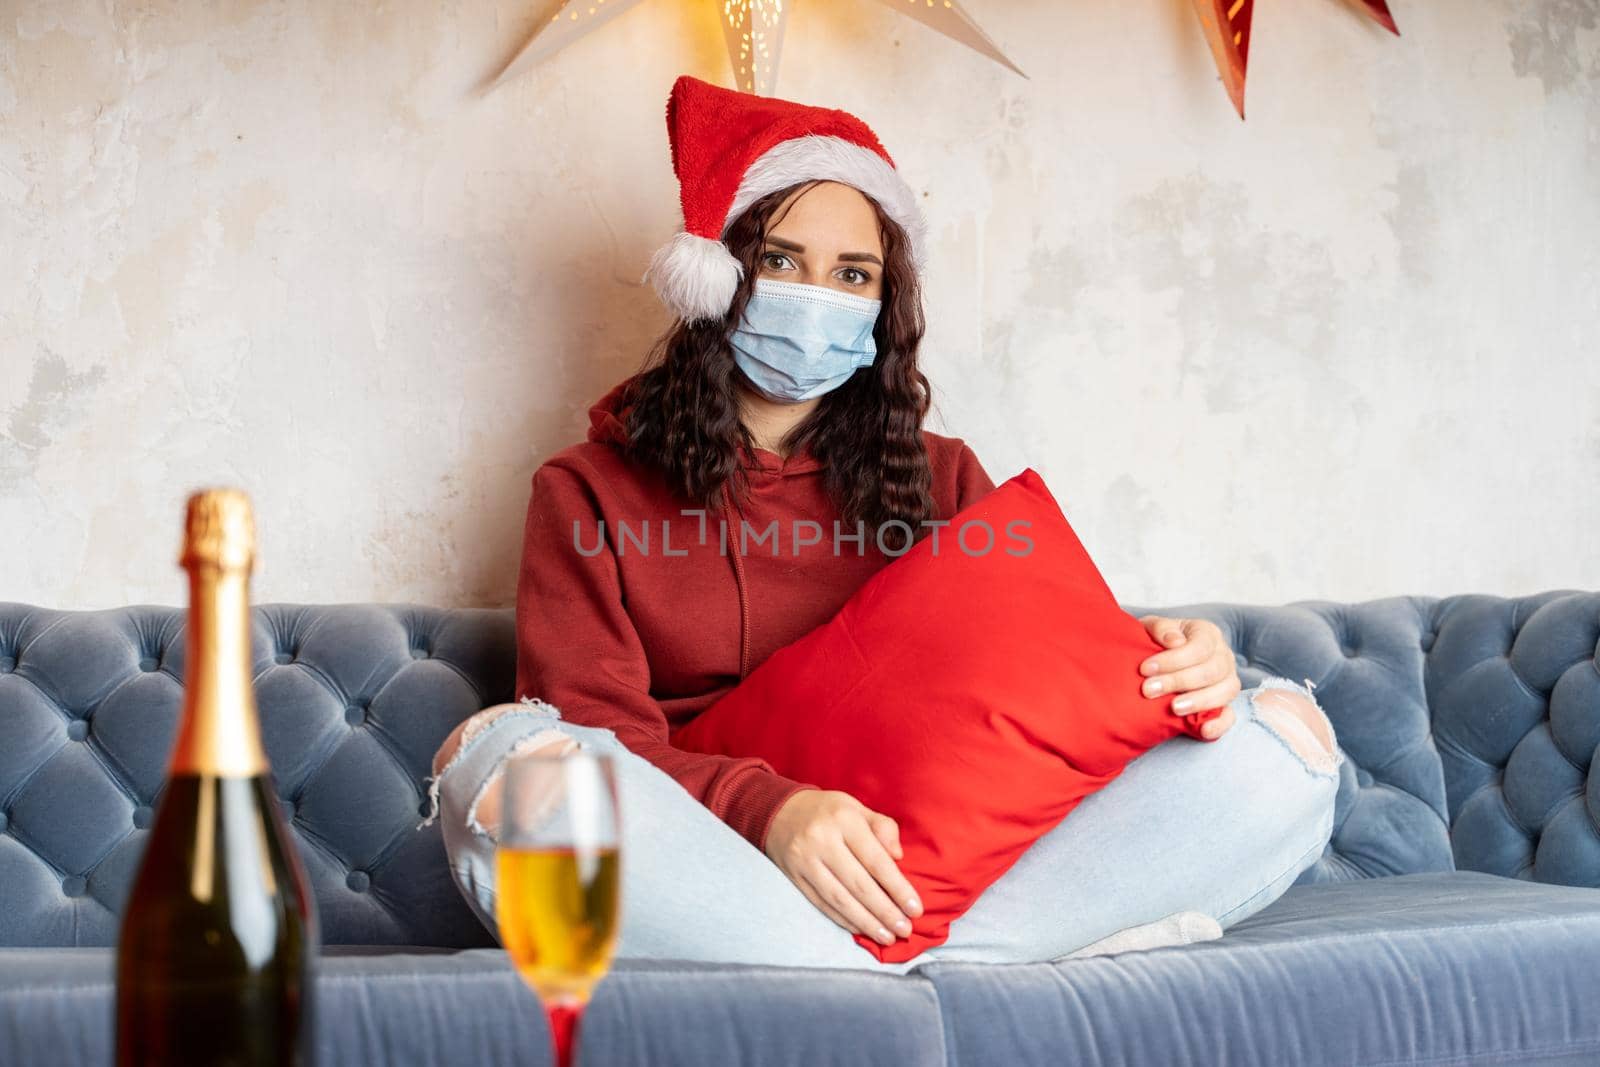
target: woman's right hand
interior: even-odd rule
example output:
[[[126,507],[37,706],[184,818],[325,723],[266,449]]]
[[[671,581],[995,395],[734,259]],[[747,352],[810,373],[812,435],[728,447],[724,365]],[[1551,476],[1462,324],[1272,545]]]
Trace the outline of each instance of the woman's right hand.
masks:
[[[886,946],[894,943],[896,936],[909,936],[912,918],[923,914],[912,886],[895,865],[903,856],[894,819],[871,810],[846,792],[808,788],[793,793],[776,811],[766,837],[765,852],[815,906],[845,930],[866,935]]]

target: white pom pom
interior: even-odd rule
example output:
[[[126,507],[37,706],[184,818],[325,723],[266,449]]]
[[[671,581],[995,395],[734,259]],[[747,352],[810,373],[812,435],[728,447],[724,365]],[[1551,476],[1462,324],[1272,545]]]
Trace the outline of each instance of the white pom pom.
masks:
[[[678,232],[669,243],[658,248],[641,280],[650,283],[665,304],[687,322],[705,319],[721,319],[729,310],[743,274],[743,267],[722,242],[686,232]]]

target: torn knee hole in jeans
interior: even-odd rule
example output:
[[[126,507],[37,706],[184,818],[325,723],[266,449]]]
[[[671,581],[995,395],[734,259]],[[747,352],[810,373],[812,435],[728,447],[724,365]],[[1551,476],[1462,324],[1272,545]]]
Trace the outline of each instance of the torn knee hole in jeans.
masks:
[[[454,750],[442,762],[440,757],[445,755],[443,745],[435,755],[432,771],[435,776],[441,774],[444,768],[471,746],[472,741],[504,716],[511,713],[549,715],[559,718],[559,711],[553,706],[524,697],[521,702],[500,704],[482,709],[472,715],[461,724]]]
[[[453,750],[446,755],[447,740],[436,753],[432,762],[432,774],[423,780],[427,799],[424,805],[425,817],[416,829],[431,825],[440,815],[440,792],[445,775],[451,772],[467,756],[475,741],[504,716],[511,714],[529,715],[558,721],[562,717],[559,709],[543,701],[524,696],[518,703],[506,703],[483,709],[471,716],[459,728],[460,736],[456,738]]]
[[[1258,719],[1281,740],[1313,771],[1326,774],[1335,771],[1342,761],[1330,720],[1314,700],[1292,685],[1264,685],[1252,693],[1251,700]]]
[[[582,742],[563,733],[559,729],[550,728],[521,739],[500,759],[474,795],[466,813],[467,825],[472,832],[498,842],[500,823],[500,805],[503,792],[501,788],[506,763],[514,758],[533,754],[554,756],[566,754],[583,747]]]

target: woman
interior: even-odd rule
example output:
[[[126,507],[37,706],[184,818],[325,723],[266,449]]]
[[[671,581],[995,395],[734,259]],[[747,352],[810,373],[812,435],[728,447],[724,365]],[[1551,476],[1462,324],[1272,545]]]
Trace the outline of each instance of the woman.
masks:
[[[656,255],[646,276],[679,317],[640,370],[594,404],[588,440],[553,455],[533,476],[517,602],[517,699],[467,720],[443,743],[433,766],[451,867],[469,904],[495,930],[493,872],[501,768],[512,753],[586,748],[615,755],[623,797],[624,917],[618,955],[905,971],[927,960],[1040,960],[1207,939],[1277,898],[1326,848],[1342,759],[1330,724],[1306,689],[1279,677],[1242,693],[1233,655],[1214,623],[1149,616],[1140,621],[1164,650],[1144,664],[1143,693],[1181,715],[1222,707],[1199,733],[1154,747],[1039,841],[951,927],[949,940],[906,963],[880,964],[851,939],[857,932],[891,945],[922,911],[902,873],[895,821],[846,794],[783,778],[763,761],[686,753],[667,742],[668,729],[703,711],[773,652],[828,620],[866,579],[994,484],[963,441],[922,429],[930,389],[917,365],[926,234],[916,198],[868,127],[847,113],[732,92],[684,76],[674,85],[666,113],[687,228]]]

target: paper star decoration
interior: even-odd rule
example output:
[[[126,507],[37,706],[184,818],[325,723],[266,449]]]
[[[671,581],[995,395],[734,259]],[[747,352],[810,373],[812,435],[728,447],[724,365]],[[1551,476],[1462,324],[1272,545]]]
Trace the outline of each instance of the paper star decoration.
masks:
[[[1254,0],[1192,0],[1223,82],[1240,118],[1244,119],[1244,100],[1247,60]],[[1385,0],[1358,0],[1360,5],[1374,20],[1397,36],[1399,32]]]
[[[793,0],[708,0],[717,7],[738,89],[761,95],[771,95],[776,81],[782,41]],[[641,0],[567,0],[548,22],[541,24],[496,77],[494,85],[527,68],[637,4]],[[1020,75],[1027,76],[1007,58],[955,0],[879,0],[884,3],[996,61]]]

